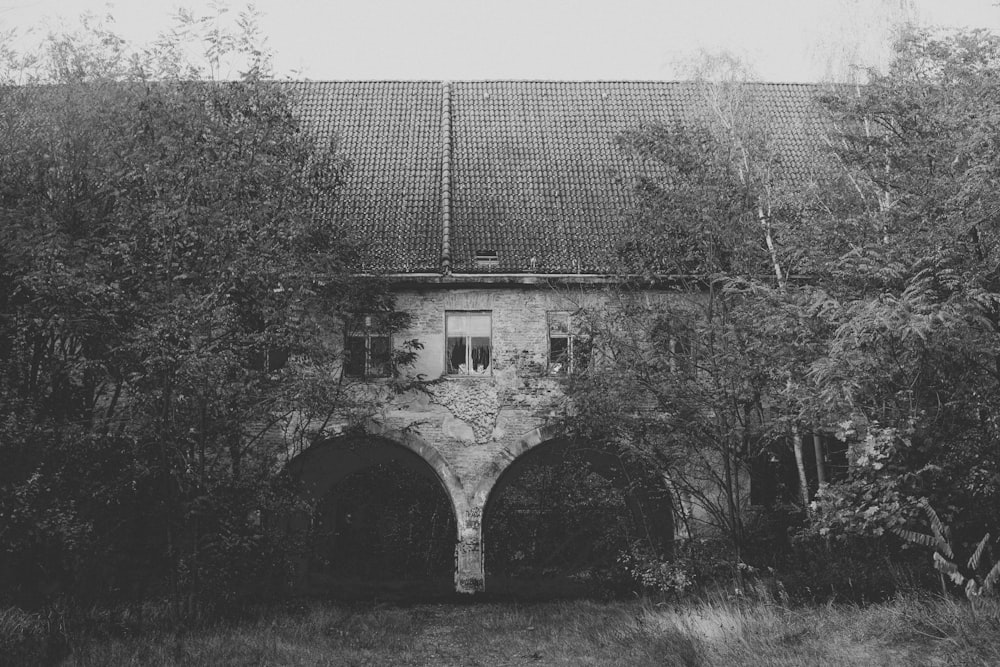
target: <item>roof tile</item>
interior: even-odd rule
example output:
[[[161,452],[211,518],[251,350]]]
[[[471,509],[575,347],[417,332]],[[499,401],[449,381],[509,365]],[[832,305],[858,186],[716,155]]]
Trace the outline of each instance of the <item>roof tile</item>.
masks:
[[[546,273],[604,272],[612,268],[614,244],[625,234],[633,184],[645,167],[618,146],[615,139],[625,131],[653,122],[691,121],[699,115],[699,89],[692,83],[487,81],[451,83],[451,192],[450,253],[454,272],[496,271]],[[293,82],[299,117],[319,135],[337,139],[354,166],[343,189],[329,205],[330,220],[356,230],[374,242],[365,268],[397,272],[438,271],[441,257],[442,84],[435,82]],[[754,103],[760,107],[789,179],[807,179],[822,151],[823,118],[813,103],[819,87],[799,84],[751,84]],[[474,260],[477,252],[496,251],[498,263],[486,269]]]

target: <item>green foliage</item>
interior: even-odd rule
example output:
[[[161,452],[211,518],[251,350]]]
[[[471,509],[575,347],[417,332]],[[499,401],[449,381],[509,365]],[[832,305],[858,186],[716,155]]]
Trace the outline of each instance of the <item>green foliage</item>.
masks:
[[[962,589],[969,599],[973,599],[980,595],[992,595],[1000,578],[1000,562],[995,563],[991,569],[984,560],[990,540],[989,532],[974,546],[967,560],[963,562],[958,560],[950,538],[951,531],[940,519],[926,498],[921,498],[919,502],[931,529],[931,535],[906,528],[894,528],[892,532],[908,542],[933,549],[932,561],[935,569],[942,574],[942,583],[946,576],[953,584]]]
[[[637,541],[619,555],[618,563],[632,579],[636,586],[643,592],[672,598],[687,597],[692,598],[713,589],[719,585],[726,586],[734,584],[739,588],[754,577],[753,568],[741,562],[735,564],[730,554],[731,545],[722,540],[701,538],[688,540],[677,544],[669,558],[651,551],[645,543]]]
[[[583,458],[570,452],[553,460],[531,461],[511,472],[491,498],[483,519],[485,557],[488,577],[501,581],[505,579],[546,580],[561,578],[583,582],[592,588],[619,585],[621,576],[616,559],[642,532],[626,505],[626,491],[598,472]]]
[[[374,664],[390,666],[502,661],[512,656],[521,662],[639,667],[826,664],[855,667],[904,664],[994,665],[1000,660],[1000,607],[984,604],[976,609],[938,597],[905,596],[868,606],[828,604],[785,606],[733,596],[713,595],[683,603],[653,604],[647,599],[609,603],[560,601],[530,604],[419,604],[402,607],[384,604],[299,604],[264,610],[235,622],[194,624],[181,634],[168,630],[100,636],[79,643],[62,664],[86,666],[148,665],[313,664]]]
[[[624,134],[619,143],[649,169],[637,187],[633,237],[620,247],[623,273],[653,281],[661,287],[652,293],[645,281],[624,286],[605,310],[590,309],[586,315],[596,358],[611,360],[576,380],[570,388],[575,408],[569,424],[585,437],[617,443],[638,459],[667,474],[675,493],[675,507],[697,505],[711,529],[727,536],[737,562],[748,535],[744,522],[750,499],[746,479],[750,461],[777,459],[802,432],[810,433],[817,407],[809,397],[810,380],[804,372],[820,353],[828,326],[813,307],[818,294],[811,287],[788,284],[789,258],[781,237],[802,218],[786,183],[753,87],[731,81],[699,85],[700,104],[693,120],[671,126],[649,126]],[[691,522],[681,512],[677,520]]]
[[[53,654],[49,644],[49,633],[44,620],[40,615],[29,613],[17,608],[0,608],[0,657],[9,664],[26,665],[42,665],[50,662],[59,656]]]
[[[207,58],[216,65],[227,53],[248,54],[255,63],[240,80],[224,82],[187,78],[200,67],[164,71],[181,43],[167,41],[136,60],[101,26],[87,38],[53,35],[34,75],[50,77],[45,83],[0,87],[0,450],[6,463],[0,470],[0,592],[30,607],[64,597],[79,601],[140,601],[150,596],[170,596],[183,612],[209,604],[234,605],[275,592],[287,579],[289,543],[268,519],[295,505],[294,490],[274,478],[291,451],[316,433],[281,429],[296,413],[325,419],[347,402],[337,380],[340,361],[328,342],[330,321],[373,306],[390,312],[393,300],[376,280],[362,284],[348,273],[360,245],[319,214],[324,198],[334,197],[347,164],[334,145],[320,145],[298,125],[287,88],[266,79],[263,51],[254,49],[254,24],[245,21],[235,36],[214,32],[206,38]]]
[[[437,578],[451,584],[453,577],[456,529],[454,511],[439,482],[398,464],[380,464],[354,473],[333,487],[318,504],[309,538],[311,550],[310,570],[312,574],[310,587],[314,593],[328,583],[332,586],[345,581],[410,581]]]
[[[590,313],[595,355],[615,361],[573,383],[574,427],[591,437],[629,444],[636,456],[668,474],[680,500],[689,499],[736,545],[749,545],[744,475],[750,461],[780,458],[784,448],[797,453],[802,507],[809,516],[807,537],[846,545],[882,537],[920,518],[922,497],[941,511],[957,550],[974,552],[984,533],[998,534],[995,509],[1000,503],[1000,434],[997,430],[1000,389],[1000,231],[996,226],[1000,100],[995,83],[1000,69],[1000,38],[985,32],[932,35],[915,33],[900,42],[892,69],[863,88],[832,88],[822,101],[829,112],[829,159],[818,166],[813,183],[788,183],[770,145],[766,119],[754,115],[753,87],[727,81],[702,85],[702,109],[684,124],[641,128],[623,135],[621,144],[649,169],[636,190],[635,239],[622,247],[622,270],[699,296],[651,295],[644,288],[623,294],[617,308]],[[822,439],[838,438],[848,452],[847,472],[820,488],[811,504],[802,446],[814,432]],[[688,339],[691,359],[680,365],[668,342]],[[907,554],[892,546],[887,557],[903,561]]]
[[[885,531],[915,537],[905,526],[924,515],[928,506],[938,507],[954,532],[947,542],[935,543],[945,560],[950,546],[973,549],[985,532],[995,533],[1000,461],[997,457],[998,296],[996,243],[994,173],[1000,160],[991,138],[1000,115],[993,83],[1000,64],[997,37],[984,33],[960,33],[946,36],[912,35],[901,43],[893,69],[858,91],[842,91],[826,100],[837,124],[833,145],[855,188],[856,199],[848,207],[830,207],[818,220],[833,232],[835,250],[816,264],[829,300],[823,314],[833,326],[824,356],[811,366],[810,377],[823,389],[820,396],[854,453],[848,477],[819,494],[815,528],[838,539],[849,534],[878,535]]]

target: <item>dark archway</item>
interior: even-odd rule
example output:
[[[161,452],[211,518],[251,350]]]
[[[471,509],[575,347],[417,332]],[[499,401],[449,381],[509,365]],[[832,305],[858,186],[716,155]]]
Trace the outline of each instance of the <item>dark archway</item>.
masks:
[[[433,450],[421,451],[384,437],[361,434],[334,438],[314,445],[288,465],[288,472],[297,480],[313,512],[299,521],[305,556],[301,567],[300,586],[312,594],[340,597],[365,597],[390,593],[407,596],[450,593],[454,584],[454,553],[458,534],[454,502],[449,489],[447,466]],[[424,457],[429,452],[432,462]]]
[[[673,516],[671,500],[662,478],[627,462],[608,449],[584,446],[556,437],[529,448],[509,464],[492,485],[484,510],[483,537],[487,582],[490,592],[544,595],[602,593],[626,584],[616,563],[620,554],[638,542],[665,556],[670,554],[673,536]]]

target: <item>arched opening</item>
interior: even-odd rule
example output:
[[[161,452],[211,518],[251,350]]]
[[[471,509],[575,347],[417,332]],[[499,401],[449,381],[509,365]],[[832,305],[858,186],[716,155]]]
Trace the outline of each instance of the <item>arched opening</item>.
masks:
[[[432,450],[420,451],[381,437],[360,435],[335,438],[313,446],[289,464],[289,472],[296,477],[313,511],[302,532],[304,560],[299,583],[310,594],[341,598],[395,595],[405,597],[449,594],[454,588],[454,559],[457,534],[456,517],[446,464]]]
[[[516,458],[500,475],[490,491],[483,514],[483,539],[487,585],[489,592],[519,596],[604,595],[629,592],[632,584],[618,563],[622,555],[639,546],[668,556],[674,535],[670,496],[661,478],[641,469],[607,449],[585,446],[558,437],[535,446]]]

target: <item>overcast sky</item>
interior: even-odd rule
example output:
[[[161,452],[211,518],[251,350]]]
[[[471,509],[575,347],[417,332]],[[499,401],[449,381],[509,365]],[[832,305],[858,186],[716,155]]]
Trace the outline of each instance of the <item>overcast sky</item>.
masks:
[[[925,25],[984,27],[1000,32],[1000,10],[989,0],[564,0],[257,0],[279,75],[316,79],[609,79],[654,80],[684,78],[684,64],[700,51],[728,50],[748,60],[763,79],[775,81],[816,81],[844,67],[845,57],[855,54],[867,63],[884,57],[886,41],[897,18],[907,16]],[[169,0],[0,0],[0,28],[16,28],[23,38],[31,29],[87,11],[114,16],[117,31],[132,42],[148,42],[167,25],[177,6],[197,8],[205,4]]]

